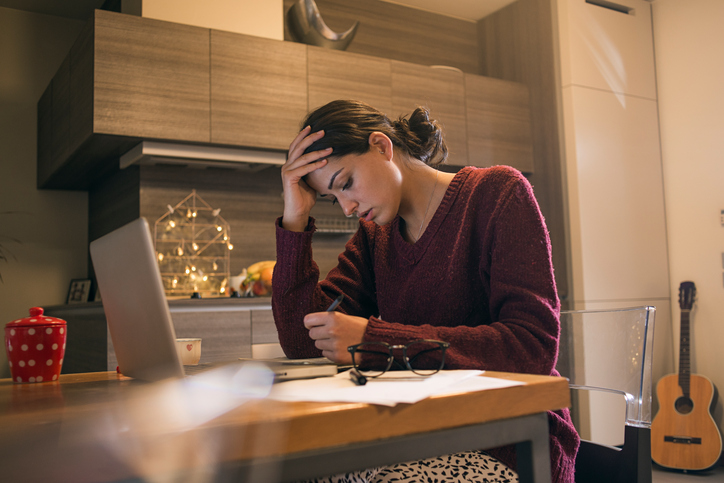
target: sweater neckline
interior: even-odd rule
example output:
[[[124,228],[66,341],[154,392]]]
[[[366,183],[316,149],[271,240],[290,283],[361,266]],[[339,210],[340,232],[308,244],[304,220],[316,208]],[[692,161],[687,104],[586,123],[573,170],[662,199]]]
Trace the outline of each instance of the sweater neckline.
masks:
[[[460,190],[460,188],[472,169],[469,167],[465,167],[456,173],[446,190],[442,200],[433,215],[426,229],[416,243],[410,243],[404,239],[401,229],[401,219],[399,215],[393,220],[391,228],[392,228],[394,244],[397,251],[410,263],[417,263],[422,257],[450,210]]]

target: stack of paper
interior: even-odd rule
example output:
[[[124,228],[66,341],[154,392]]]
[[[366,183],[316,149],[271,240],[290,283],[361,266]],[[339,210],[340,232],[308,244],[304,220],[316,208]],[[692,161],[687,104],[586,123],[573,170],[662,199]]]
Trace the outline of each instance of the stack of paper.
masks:
[[[285,382],[274,385],[268,398],[285,401],[344,402],[357,402],[390,406],[402,403],[414,403],[431,396],[475,391],[521,385],[520,382],[480,376],[484,372],[479,370],[447,370],[425,377],[416,375],[409,371],[400,371],[388,372],[377,378],[368,379],[368,383],[363,386],[356,386],[350,378],[348,371],[340,373],[335,376]]]

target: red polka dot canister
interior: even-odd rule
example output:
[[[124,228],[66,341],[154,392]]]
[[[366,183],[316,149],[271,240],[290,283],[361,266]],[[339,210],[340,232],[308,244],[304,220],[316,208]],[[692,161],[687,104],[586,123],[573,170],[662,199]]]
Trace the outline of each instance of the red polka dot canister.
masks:
[[[32,383],[53,381],[57,380],[60,375],[65,352],[67,333],[67,322],[61,319],[43,315],[43,309],[39,307],[30,308],[30,316],[10,322],[5,326],[5,347],[13,381],[17,383]]]

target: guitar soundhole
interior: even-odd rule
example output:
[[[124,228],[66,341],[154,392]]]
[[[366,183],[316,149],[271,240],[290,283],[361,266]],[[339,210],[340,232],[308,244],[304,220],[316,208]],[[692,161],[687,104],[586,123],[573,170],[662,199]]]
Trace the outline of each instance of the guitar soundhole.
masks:
[[[682,396],[676,400],[674,405],[677,412],[681,414],[688,414],[692,412],[693,408],[693,402],[689,397]]]

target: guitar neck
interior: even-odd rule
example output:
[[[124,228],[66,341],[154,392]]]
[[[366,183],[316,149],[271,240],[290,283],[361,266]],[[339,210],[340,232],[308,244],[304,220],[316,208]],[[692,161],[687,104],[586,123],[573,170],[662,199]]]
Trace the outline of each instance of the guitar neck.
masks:
[[[681,314],[680,341],[679,374],[678,378],[679,382],[679,385],[682,389],[684,396],[689,397],[690,391],[690,321],[690,310],[682,309]]]

